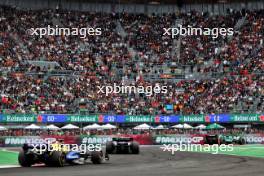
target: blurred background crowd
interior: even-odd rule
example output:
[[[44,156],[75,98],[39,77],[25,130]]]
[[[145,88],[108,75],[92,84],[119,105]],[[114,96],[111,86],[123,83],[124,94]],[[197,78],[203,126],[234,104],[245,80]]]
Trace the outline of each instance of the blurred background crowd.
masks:
[[[237,113],[262,113],[264,108],[263,100],[264,96],[264,49],[263,45],[264,33],[264,11],[236,11],[230,9],[226,15],[215,15],[193,11],[186,13],[164,14],[157,15],[133,14],[98,13],[56,10],[23,11],[1,5],[0,13],[0,113],[59,113],[70,114],[74,113],[89,114],[125,114],[129,115],[182,114]],[[82,39],[77,36],[46,36],[42,37],[29,35],[27,30],[31,28],[47,27],[47,25],[65,27],[87,27],[102,28],[102,36],[88,36]],[[177,25],[215,28],[234,28],[234,36],[220,36],[214,39],[210,36],[180,36],[174,39],[163,35],[163,28],[169,28]],[[166,85],[168,89],[167,94],[156,94],[149,96],[134,93],[128,94],[111,94],[107,96],[102,93],[98,93],[98,86],[112,85],[115,83],[121,85],[149,86]]]

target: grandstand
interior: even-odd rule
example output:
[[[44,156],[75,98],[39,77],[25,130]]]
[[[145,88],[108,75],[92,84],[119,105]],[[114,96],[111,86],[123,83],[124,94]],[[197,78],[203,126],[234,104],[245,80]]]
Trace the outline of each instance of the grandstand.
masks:
[[[165,13],[169,4],[165,2],[158,5],[146,3],[136,5],[146,13],[132,13],[126,10],[130,2],[116,4],[106,3],[87,3],[77,6],[71,1],[59,4],[52,1],[38,1],[34,4],[29,1],[20,1],[16,4],[11,0],[2,2],[0,13],[1,20],[0,45],[0,90],[1,94],[0,109],[2,113],[12,114],[16,113],[45,114],[91,114],[162,115],[179,114],[185,115],[196,114],[242,113],[263,113],[263,107],[264,80],[263,71],[264,64],[263,59],[264,54],[263,41],[264,28],[263,3],[254,1],[245,3],[238,2],[241,10],[237,9],[238,4],[224,2],[213,4],[206,2],[198,4],[193,3],[175,4],[174,13]],[[181,36],[174,39],[163,35],[163,29],[179,25],[201,27],[217,27],[234,28],[234,36],[221,36],[215,39],[209,36]],[[63,35],[42,37],[29,35],[27,31],[33,27],[45,27],[49,25],[64,27],[84,27],[88,26],[102,29],[102,35],[83,38]],[[122,85],[165,85],[169,88],[166,94],[155,94],[150,97],[143,94],[112,94],[107,96],[98,92],[97,87],[115,83]],[[97,7],[92,12],[90,7]],[[154,11],[158,13],[148,13]]]
[[[62,175],[66,176],[79,175],[140,175],[144,176],[165,175],[220,175],[261,176],[263,171],[264,115],[264,1],[259,0],[77,0],[0,0],[0,173],[8,176],[15,175]],[[72,153],[73,144],[86,147],[92,144],[103,146],[97,156],[107,155],[108,161],[109,148],[115,144],[110,142],[116,138],[130,138],[126,146],[133,147],[135,141],[141,145],[139,155],[115,155],[111,152],[110,162],[102,167],[89,165],[87,161],[87,151],[81,154],[79,150]],[[49,149],[52,144],[69,146],[68,151],[45,151],[40,163],[32,165],[33,155],[29,151],[45,146]],[[77,160],[82,166],[59,168],[48,168],[43,165],[51,166],[58,161],[62,165],[69,153],[79,156]],[[218,149],[229,147],[234,150],[205,151],[206,147]],[[190,146],[200,146],[200,150],[193,150]],[[34,167],[18,168],[30,164]],[[56,152],[61,152],[57,159]],[[181,146],[188,150],[181,150]]]

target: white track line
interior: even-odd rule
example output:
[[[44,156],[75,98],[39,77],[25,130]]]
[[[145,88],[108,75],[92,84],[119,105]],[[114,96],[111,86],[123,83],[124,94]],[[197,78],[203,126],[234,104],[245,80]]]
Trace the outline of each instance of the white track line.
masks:
[[[250,149],[255,148],[264,149],[264,147],[237,147],[237,149]]]
[[[22,166],[19,165],[0,165],[0,169],[3,168],[17,168]]]
[[[1,151],[12,153],[20,153],[17,151],[13,151],[5,149],[1,149]]]

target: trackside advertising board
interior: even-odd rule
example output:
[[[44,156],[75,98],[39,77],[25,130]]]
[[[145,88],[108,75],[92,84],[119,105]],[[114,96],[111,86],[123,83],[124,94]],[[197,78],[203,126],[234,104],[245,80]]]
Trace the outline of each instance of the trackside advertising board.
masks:
[[[200,115],[166,115],[168,116],[160,115],[155,116],[145,115],[138,115],[134,116],[126,115],[77,115],[55,114],[41,114],[37,115],[31,114],[0,114],[0,123],[213,123],[217,122],[218,123],[226,123],[231,122],[229,123],[246,122],[264,122],[264,114],[234,114]]]
[[[177,135],[161,135],[153,136],[153,144],[159,145],[164,144],[181,144],[179,143],[186,144],[203,144],[204,142],[204,135],[197,135],[179,134]]]
[[[93,135],[71,136],[58,136],[52,135],[54,136],[23,136],[19,137],[11,136],[0,136],[0,147],[20,147],[25,143],[32,144],[51,143],[59,139],[63,139],[66,144],[104,144],[109,141],[111,141],[113,137],[118,137],[113,135]],[[119,135],[119,137],[131,137],[142,145],[151,145],[174,144],[180,144],[178,143],[187,144],[204,144],[204,135],[198,135],[200,134],[194,135],[183,134],[171,135],[138,135]],[[248,134],[244,136],[247,144],[264,144],[264,134]]]

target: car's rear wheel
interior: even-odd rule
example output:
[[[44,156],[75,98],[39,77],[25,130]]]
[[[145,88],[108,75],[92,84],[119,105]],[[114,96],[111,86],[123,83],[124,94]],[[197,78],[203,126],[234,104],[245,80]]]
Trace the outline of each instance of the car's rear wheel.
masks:
[[[114,149],[114,145],[112,141],[108,141],[106,144],[106,153],[111,154],[113,153]]]
[[[223,138],[220,138],[219,141],[219,145],[225,144],[225,142]]]
[[[239,141],[239,145],[244,145],[246,142],[244,138],[240,138]]]
[[[65,164],[65,154],[63,152],[57,151],[53,151],[51,154],[51,155],[48,160],[47,159],[46,165],[56,167],[63,167]]]
[[[101,164],[103,161],[103,153],[98,151],[93,151],[91,154],[91,160],[93,164]]]
[[[132,142],[131,147],[132,154],[139,154],[139,143],[137,142]]]
[[[18,161],[21,166],[24,167],[31,167],[29,166],[33,165],[32,159],[26,155],[24,150],[21,150],[19,153],[18,157]]]

